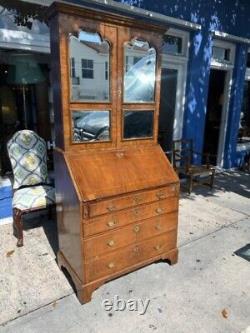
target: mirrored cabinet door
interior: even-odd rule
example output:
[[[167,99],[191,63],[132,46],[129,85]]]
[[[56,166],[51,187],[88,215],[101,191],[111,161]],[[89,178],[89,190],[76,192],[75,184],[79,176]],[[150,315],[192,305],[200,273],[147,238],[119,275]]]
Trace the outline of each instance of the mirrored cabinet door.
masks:
[[[101,37],[100,34],[81,30],[79,32],[69,35],[69,52],[70,84],[70,96],[71,102],[91,102],[95,103],[102,102],[110,102],[110,47],[109,42]]]
[[[126,139],[136,139],[151,138],[153,137],[154,117],[154,111],[150,110],[145,111],[141,110],[125,110],[123,113],[123,138]]]
[[[156,52],[155,48],[151,47],[147,41],[137,39],[133,39],[132,41],[125,43],[124,48],[124,60],[123,101],[125,103],[147,103],[154,102],[155,98],[155,91],[156,69]]]

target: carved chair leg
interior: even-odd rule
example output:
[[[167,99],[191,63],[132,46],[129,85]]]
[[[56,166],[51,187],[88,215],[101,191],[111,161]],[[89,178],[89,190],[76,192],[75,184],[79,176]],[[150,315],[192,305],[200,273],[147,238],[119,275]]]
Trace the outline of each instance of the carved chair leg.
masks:
[[[212,190],[214,183],[215,171],[215,169],[212,173],[210,181],[210,187]]]
[[[14,208],[13,211],[13,222],[14,230],[16,231],[16,235],[18,240],[17,242],[17,246],[19,247],[23,246],[23,233],[22,216],[22,211],[18,209]]]

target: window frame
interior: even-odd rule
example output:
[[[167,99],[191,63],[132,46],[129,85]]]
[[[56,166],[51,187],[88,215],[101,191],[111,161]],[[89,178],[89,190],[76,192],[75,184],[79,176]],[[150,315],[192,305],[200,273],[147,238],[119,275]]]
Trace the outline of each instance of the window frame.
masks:
[[[237,140],[236,151],[242,151],[249,150],[250,148],[250,142],[238,142],[239,127],[238,127],[237,136]],[[250,67],[247,67],[246,68],[245,74],[244,85],[246,81],[250,83]],[[247,52],[250,57],[250,47]],[[243,97],[242,99],[242,103],[241,107],[240,112],[241,113],[243,102]],[[247,66],[247,57],[246,59],[246,66]],[[239,125],[240,127],[240,118],[239,120]],[[244,95],[244,90],[243,93]],[[250,113],[250,110],[249,111]]]
[[[94,79],[94,60],[92,59],[81,58],[81,78],[84,79]],[[92,77],[86,76],[84,76],[84,71],[87,71],[88,73],[92,73]],[[87,65],[86,67],[84,67],[83,63],[84,63],[85,60]],[[88,63],[91,62],[91,66],[89,68]]]

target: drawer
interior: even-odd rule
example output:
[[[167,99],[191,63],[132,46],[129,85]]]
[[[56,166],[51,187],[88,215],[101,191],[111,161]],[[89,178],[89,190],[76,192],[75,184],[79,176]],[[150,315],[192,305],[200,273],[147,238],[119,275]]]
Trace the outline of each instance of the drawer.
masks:
[[[177,213],[165,214],[161,216],[158,216],[135,223],[101,235],[89,238],[84,240],[84,252],[86,260],[113,251],[119,248],[127,246],[136,242],[141,241],[177,228]]]
[[[90,217],[92,217],[100,215],[115,212],[127,208],[143,204],[160,200],[165,199],[172,196],[176,196],[179,188],[177,184],[173,184],[168,186],[160,188],[153,190],[136,193],[115,198],[111,199],[94,202],[89,204],[88,209],[88,214],[86,214],[86,209],[84,215],[88,215]]]
[[[125,225],[145,219],[150,218],[156,216],[160,216],[167,213],[177,211],[178,209],[178,197],[169,197],[171,198],[161,200],[157,202],[151,203],[144,205],[140,205],[136,207],[121,211],[108,214],[98,217],[90,219],[83,220],[84,230],[84,237],[86,237],[110,230],[112,230]]]
[[[139,263],[142,263],[147,260],[158,256],[161,254],[166,253],[172,249],[176,248],[176,238],[177,234],[175,230],[169,232],[134,245],[129,246],[88,262],[85,265],[86,278],[86,282],[90,282],[106,276],[111,276],[123,270]]]

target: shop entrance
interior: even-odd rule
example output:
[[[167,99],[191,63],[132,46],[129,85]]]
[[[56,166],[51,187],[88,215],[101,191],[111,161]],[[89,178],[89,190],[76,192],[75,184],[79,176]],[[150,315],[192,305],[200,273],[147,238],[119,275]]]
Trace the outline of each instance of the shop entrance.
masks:
[[[51,141],[51,134],[50,117],[52,102],[51,104],[49,93],[49,55],[27,52],[22,52],[15,50],[0,50],[0,134],[1,156],[0,168],[2,175],[11,170],[6,147],[6,143],[15,132],[19,130],[26,129],[34,130],[36,132],[47,141]]]
[[[227,76],[228,72],[223,70],[211,69],[208,94],[207,107],[206,119],[204,137],[204,141],[203,152],[206,153],[211,154],[211,162],[216,166],[221,157],[219,155],[222,150],[220,146],[223,145],[222,139],[224,135],[222,133],[226,130],[225,123],[226,116],[227,110],[227,97],[228,91]]]

